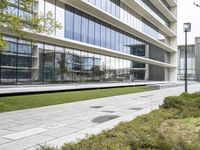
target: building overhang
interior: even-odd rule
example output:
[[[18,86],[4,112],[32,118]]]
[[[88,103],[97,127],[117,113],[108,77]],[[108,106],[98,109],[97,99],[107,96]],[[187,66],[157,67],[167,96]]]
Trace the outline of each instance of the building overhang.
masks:
[[[177,0],[166,0],[168,4],[172,7],[176,7],[177,5]]]
[[[153,5],[157,7],[155,8],[159,8],[157,9],[160,10],[170,22],[176,22],[177,20],[177,19],[170,11],[161,1],[162,0],[150,0]]]
[[[122,1],[132,9],[138,13],[140,15],[150,22],[166,35],[168,37],[176,37],[176,33],[175,33],[168,27],[153,15],[149,12],[140,4],[135,0],[127,1],[128,0],[124,0]]]
[[[123,59],[125,59],[138,62],[143,63],[169,68],[176,68],[176,66],[171,64],[169,64],[162,62],[146,58],[128,54],[121,52],[109,49],[100,47],[85,43],[64,38],[58,38],[54,36],[48,36],[34,33],[30,32],[24,32],[24,34],[23,38],[36,41],[38,42],[56,45],[66,47],[73,48],[79,50],[101,54],[109,56],[117,57]],[[18,36],[18,34],[11,30],[7,28],[4,28],[0,27],[0,33],[8,35]]]

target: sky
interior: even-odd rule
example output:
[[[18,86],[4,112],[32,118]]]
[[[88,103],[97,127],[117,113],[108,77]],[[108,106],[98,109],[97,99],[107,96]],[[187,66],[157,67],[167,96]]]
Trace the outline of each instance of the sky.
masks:
[[[185,35],[183,31],[183,23],[187,22],[191,22],[192,26],[191,31],[192,32],[188,33],[188,44],[194,44],[195,42],[194,38],[196,37],[200,37],[200,7],[197,7],[192,3],[195,2],[200,5],[200,0],[178,0],[178,32],[177,30],[178,39],[177,44],[179,45],[183,45],[185,42]]]

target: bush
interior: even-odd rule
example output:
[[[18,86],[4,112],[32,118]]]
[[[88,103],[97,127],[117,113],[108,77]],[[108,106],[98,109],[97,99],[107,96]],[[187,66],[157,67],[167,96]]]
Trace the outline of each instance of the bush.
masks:
[[[181,98],[176,96],[173,96],[165,98],[163,105],[160,107],[167,109],[173,108],[180,109],[184,106],[184,102],[180,99]]]

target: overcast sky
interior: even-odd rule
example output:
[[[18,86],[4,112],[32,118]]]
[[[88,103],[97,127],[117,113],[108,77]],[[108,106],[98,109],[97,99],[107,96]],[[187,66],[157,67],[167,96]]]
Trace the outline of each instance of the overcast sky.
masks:
[[[190,33],[188,33],[188,44],[194,44],[194,38],[196,37],[200,37],[200,7],[197,7],[193,5],[193,3],[194,1],[200,5],[200,0],[178,0],[178,45],[181,45],[185,43],[185,39],[183,29],[183,23],[186,22],[191,22],[192,24],[192,29]]]

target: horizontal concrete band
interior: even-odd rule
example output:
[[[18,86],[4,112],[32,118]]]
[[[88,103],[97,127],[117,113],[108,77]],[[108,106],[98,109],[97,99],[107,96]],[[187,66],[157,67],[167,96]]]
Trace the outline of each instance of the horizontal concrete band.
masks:
[[[82,0],[61,0],[61,1],[70,5],[84,12],[91,14],[96,17],[108,23],[113,25],[118,28],[135,36],[142,40],[157,46],[162,49],[169,52],[177,52],[177,50],[171,47],[164,43],[157,40],[158,39],[153,38],[145,33],[138,30],[126,24],[119,19],[100,9],[96,7],[89,3]],[[171,32],[169,36],[176,38],[176,34],[174,33],[170,30]],[[143,6],[141,10],[146,11],[146,17],[150,17],[150,13],[143,9]],[[160,24],[163,26],[165,26],[165,29],[170,29],[161,23],[156,19],[156,23]],[[138,4],[140,6],[134,6],[134,10],[135,9],[136,9],[135,7],[142,7]],[[143,17],[145,16],[143,13]],[[132,5],[132,2],[131,3]],[[152,15],[151,16],[152,18]]]
[[[162,0],[150,0],[152,4],[158,8],[169,21],[173,22],[177,21],[177,18],[171,13],[169,9],[167,9],[167,7],[160,1]]]
[[[168,4],[172,7],[178,6],[177,5],[177,0],[166,0]]]
[[[121,52],[109,49],[96,46],[89,44],[68,39],[64,38],[60,38],[51,36],[47,36],[39,34],[29,32],[25,32],[24,37],[26,39],[31,39],[40,42],[45,42],[51,44],[73,48],[81,50],[86,50],[84,51],[92,52],[105,55],[116,57],[123,59],[125,59],[139,62],[143,63],[150,64],[163,67],[172,68],[176,68],[176,66],[162,62],[146,58],[128,54]],[[14,35],[12,36],[17,36],[17,33],[13,32],[14,31],[7,29],[9,28],[0,28],[0,33],[5,34]]]
[[[125,5],[126,4],[134,10],[143,17],[150,22],[155,26],[161,31],[166,35],[164,36],[171,37],[176,37],[176,33],[175,33],[168,27],[164,24],[160,22],[157,18],[148,11],[144,9],[144,7],[140,5],[137,1],[134,0],[130,1],[124,0]]]

